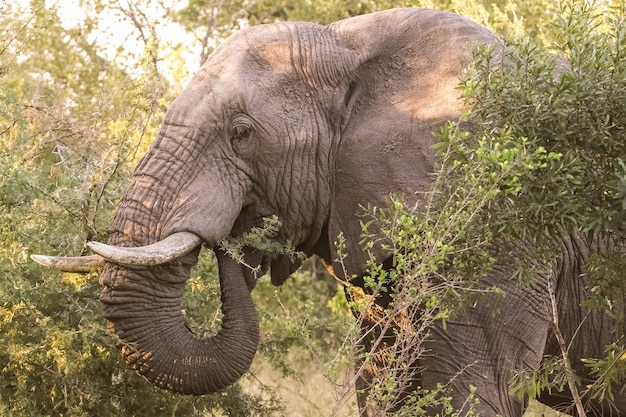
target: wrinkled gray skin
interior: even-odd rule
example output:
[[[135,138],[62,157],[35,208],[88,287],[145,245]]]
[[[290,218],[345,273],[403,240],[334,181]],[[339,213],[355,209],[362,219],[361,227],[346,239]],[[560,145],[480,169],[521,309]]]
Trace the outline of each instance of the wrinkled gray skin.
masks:
[[[385,206],[390,193],[411,197],[429,187],[434,158],[432,133],[459,114],[457,83],[470,59],[474,44],[496,42],[490,32],[455,14],[427,10],[397,9],[341,21],[327,27],[306,23],[284,23],[248,28],[221,44],[171,106],[155,141],[136,169],[132,182],[114,218],[109,243],[121,246],[139,246],[154,243],[177,231],[194,232],[210,248],[224,236],[240,234],[268,216],[277,215],[284,224],[275,239],[294,242],[298,249],[332,263],[338,258],[333,243],[343,230],[347,245],[346,264],[334,270],[363,275],[367,255],[360,250],[359,205]],[[258,345],[258,323],[250,295],[256,277],[217,250],[225,320],[218,336],[198,340],[184,325],[180,305],[182,292],[198,254],[197,250],[176,261],[157,267],[125,267],[107,264],[101,278],[106,317],[128,346],[122,352],[137,371],[158,386],[189,395],[219,391],[238,380],[249,367]],[[456,404],[460,407],[471,383],[478,388],[481,415],[521,416],[525,402],[507,394],[511,368],[537,367],[544,352],[556,352],[549,336],[545,282],[550,278],[558,289],[564,333],[571,338],[584,313],[577,304],[585,295],[586,278],[577,276],[589,245],[581,241],[563,240],[563,253],[554,274],[526,289],[518,289],[505,274],[494,271],[487,285],[495,283],[507,291],[508,297],[484,301],[444,329],[435,328],[429,356],[422,362],[421,384],[427,388],[449,381],[465,368],[452,386]],[[610,322],[593,312],[576,335],[572,349],[576,366],[579,355],[600,356]],[[280,286],[298,266],[285,258],[267,259],[249,249],[247,261],[270,268],[272,283]],[[371,254],[382,260],[388,255],[376,249]],[[626,413],[626,403],[621,398],[620,409]],[[544,401],[553,402],[558,398],[545,396]]]

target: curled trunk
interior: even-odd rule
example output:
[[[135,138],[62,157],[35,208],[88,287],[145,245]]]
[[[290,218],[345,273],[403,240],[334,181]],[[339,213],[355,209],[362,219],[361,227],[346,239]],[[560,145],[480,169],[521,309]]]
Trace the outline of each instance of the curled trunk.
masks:
[[[258,318],[240,265],[226,254],[216,251],[219,269],[223,318],[221,329],[216,336],[205,339],[197,338],[185,325],[181,309],[181,301],[185,283],[191,267],[196,262],[198,250],[182,259],[167,265],[152,267],[126,267],[108,264],[103,274],[102,282],[105,286],[100,299],[105,305],[105,314],[116,332],[126,342],[122,353],[135,370],[157,386],[178,393],[198,395],[220,391],[237,381],[249,368],[255,354],[259,340]],[[167,280],[166,286],[161,282],[165,276]]]

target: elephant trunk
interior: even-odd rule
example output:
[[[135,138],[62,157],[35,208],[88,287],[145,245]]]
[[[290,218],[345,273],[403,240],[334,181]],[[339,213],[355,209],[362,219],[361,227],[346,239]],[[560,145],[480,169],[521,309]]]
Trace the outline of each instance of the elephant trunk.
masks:
[[[100,299],[105,305],[105,314],[115,332],[124,340],[123,355],[136,371],[157,386],[177,393],[199,395],[220,391],[237,381],[249,369],[259,342],[259,328],[257,315],[240,265],[228,256],[216,250],[219,268],[223,317],[221,329],[215,336],[205,339],[198,338],[185,325],[181,309],[181,303],[185,282],[192,266],[197,259],[198,249],[191,254],[170,264],[152,267],[124,267],[107,263],[103,276],[104,289]],[[159,282],[165,275],[169,278],[166,286]]]
[[[223,318],[221,329],[217,335],[205,339],[197,337],[185,325],[181,304],[184,288],[192,267],[196,264],[201,242],[213,247],[217,240],[229,234],[241,209],[245,189],[232,183],[233,177],[224,174],[212,160],[202,159],[191,143],[208,140],[204,130],[187,128],[181,121],[188,108],[173,105],[167,119],[180,121],[176,123],[166,122],[148,152],[137,166],[131,183],[118,208],[111,226],[109,245],[131,251],[155,247],[178,236],[195,236],[183,250],[172,257],[167,256],[156,263],[138,264],[133,261],[104,256],[113,262],[106,262],[100,281],[104,288],[100,297],[105,306],[105,316],[124,343],[123,354],[135,370],[157,386],[179,393],[199,395],[222,390],[235,382],[249,369],[259,342],[258,320],[242,266],[228,256],[216,250],[219,270]]]

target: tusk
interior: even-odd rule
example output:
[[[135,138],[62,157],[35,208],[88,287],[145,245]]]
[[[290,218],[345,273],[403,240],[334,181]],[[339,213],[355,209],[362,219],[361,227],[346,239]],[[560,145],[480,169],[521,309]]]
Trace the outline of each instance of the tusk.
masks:
[[[53,267],[64,272],[72,272],[79,273],[90,272],[104,265],[104,258],[99,255],[84,256],[76,257],[61,257],[32,254],[34,255],[30,255],[31,259],[41,265],[48,267]]]
[[[179,232],[169,236],[163,240],[150,245],[139,247],[126,247],[112,246],[98,242],[88,242],[87,245],[92,251],[100,255],[107,261],[122,265],[139,265],[150,266],[163,264],[178,258],[188,253],[202,243],[202,240],[195,234],[188,232]]]

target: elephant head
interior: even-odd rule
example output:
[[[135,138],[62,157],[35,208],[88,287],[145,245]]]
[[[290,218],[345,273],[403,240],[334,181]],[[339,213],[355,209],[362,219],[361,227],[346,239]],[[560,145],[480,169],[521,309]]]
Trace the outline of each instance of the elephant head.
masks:
[[[380,247],[364,254],[360,247],[361,229],[357,215],[362,205],[384,206],[390,192],[415,199],[415,192],[427,188],[433,163],[432,132],[459,114],[457,84],[476,44],[494,42],[489,31],[454,14],[422,9],[397,9],[345,20],[329,26],[304,23],[283,23],[253,27],[240,31],[219,46],[167,111],[160,132],[138,166],[112,223],[109,246],[97,248],[108,260],[101,277],[106,318],[125,342],[124,355],[136,370],[158,386],[182,393],[195,394],[218,391],[235,382],[250,367],[259,339],[258,322],[250,294],[257,277],[217,249],[224,317],[221,331],[214,338],[198,339],[185,326],[180,307],[183,288],[198,255],[200,244],[212,247],[223,237],[239,234],[260,223],[264,217],[277,215],[283,226],[273,239],[291,243],[308,255],[317,254],[330,263],[337,261],[336,237],[343,231],[348,251],[339,271],[349,275],[364,271],[367,256],[385,257]],[[299,265],[286,257],[272,258],[249,249],[245,256],[264,272],[269,268],[273,284],[281,285]],[[174,241],[173,255],[154,260],[162,245],[169,248]]]

